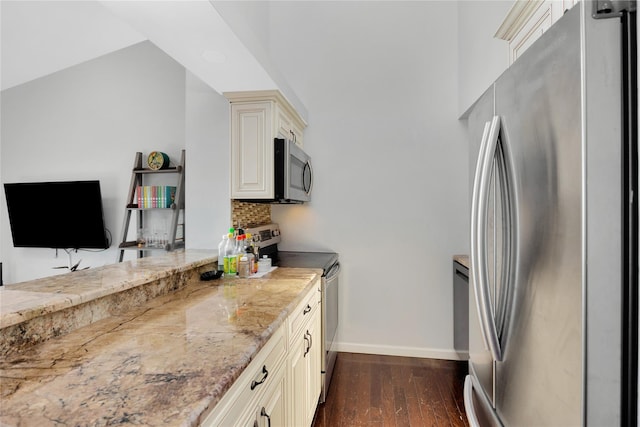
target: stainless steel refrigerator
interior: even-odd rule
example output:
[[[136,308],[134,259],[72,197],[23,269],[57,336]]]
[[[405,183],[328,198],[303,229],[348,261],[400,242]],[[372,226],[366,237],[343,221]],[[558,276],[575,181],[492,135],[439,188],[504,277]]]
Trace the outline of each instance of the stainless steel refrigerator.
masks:
[[[469,375],[465,381],[465,408],[471,425],[540,426],[606,426],[637,425],[637,288],[638,284],[637,177],[637,118],[635,37],[635,2],[583,2],[572,8],[503,73],[473,106],[468,118],[472,179]]]

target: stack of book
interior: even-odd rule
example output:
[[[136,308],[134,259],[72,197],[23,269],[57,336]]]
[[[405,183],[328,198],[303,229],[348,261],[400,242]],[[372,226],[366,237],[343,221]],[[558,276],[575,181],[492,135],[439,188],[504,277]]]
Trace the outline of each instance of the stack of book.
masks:
[[[170,208],[175,201],[176,186],[137,186],[137,203],[139,208],[147,209],[148,208]]]

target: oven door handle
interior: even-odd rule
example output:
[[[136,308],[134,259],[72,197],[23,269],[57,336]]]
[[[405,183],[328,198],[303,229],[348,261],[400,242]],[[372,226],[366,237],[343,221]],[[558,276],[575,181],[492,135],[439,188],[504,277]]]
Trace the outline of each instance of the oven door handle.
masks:
[[[329,281],[339,274],[341,268],[339,262],[336,262],[329,270],[326,275],[325,277],[326,281]]]

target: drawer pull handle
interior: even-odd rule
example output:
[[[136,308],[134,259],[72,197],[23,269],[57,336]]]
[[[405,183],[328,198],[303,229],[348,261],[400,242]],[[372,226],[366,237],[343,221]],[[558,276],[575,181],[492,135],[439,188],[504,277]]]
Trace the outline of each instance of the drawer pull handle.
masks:
[[[311,311],[312,309],[312,308],[308,303],[307,305],[303,312],[303,315],[305,315]]]
[[[263,364],[262,373],[264,374],[263,378],[259,381],[257,381],[253,380],[251,384],[250,389],[253,390],[259,385],[263,383],[267,379],[268,375],[268,371],[265,364],[264,366]]]
[[[307,341],[308,345],[304,352],[303,357],[306,357],[312,347],[312,336],[309,332],[308,330],[307,330],[304,337],[305,341]]]
[[[268,427],[271,427],[271,420],[269,415],[266,411],[265,407],[262,407],[260,415],[266,417],[267,419],[267,423]]]

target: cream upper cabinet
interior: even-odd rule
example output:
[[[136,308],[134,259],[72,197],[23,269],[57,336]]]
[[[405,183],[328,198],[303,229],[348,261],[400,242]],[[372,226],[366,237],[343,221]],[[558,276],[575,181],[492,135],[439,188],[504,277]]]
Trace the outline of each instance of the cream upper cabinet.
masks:
[[[268,199],[274,197],[274,147],[273,140],[275,136],[273,118],[274,105],[270,102],[257,102],[253,103],[231,103],[231,199]]]
[[[306,126],[305,122],[285,98],[277,91],[254,91],[250,92],[228,92],[223,95],[231,102],[231,199],[274,199],[274,137],[296,141],[301,147],[303,140],[303,131]]]
[[[277,122],[278,126],[277,128],[278,136],[285,139],[292,140],[301,147],[303,146],[303,133],[304,123],[301,124],[293,120],[286,110],[280,106],[277,107]]]
[[[516,0],[495,35],[496,38],[505,40],[509,43],[510,61],[510,65],[555,22],[562,16],[564,12],[574,6],[580,0]]]

